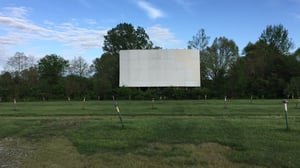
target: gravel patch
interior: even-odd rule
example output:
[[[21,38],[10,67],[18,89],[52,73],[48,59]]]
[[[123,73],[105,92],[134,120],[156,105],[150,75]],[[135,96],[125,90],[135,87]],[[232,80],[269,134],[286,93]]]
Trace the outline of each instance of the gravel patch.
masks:
[[[27,143],[25,143],[19,139],[9,138],[5,138],[0,140],[0,168],[23,168],[22,163],[23,160],[29,156],[30,152],[30,150],[26,144]]]

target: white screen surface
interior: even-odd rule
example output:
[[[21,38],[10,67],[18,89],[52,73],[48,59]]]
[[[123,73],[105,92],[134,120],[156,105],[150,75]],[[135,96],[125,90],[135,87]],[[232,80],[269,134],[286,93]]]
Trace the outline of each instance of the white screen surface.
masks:
[[[120,50],[120,80],[119,86],[132,87],[200,87],[200,58],[198,50],[174,49],[170,50]]]

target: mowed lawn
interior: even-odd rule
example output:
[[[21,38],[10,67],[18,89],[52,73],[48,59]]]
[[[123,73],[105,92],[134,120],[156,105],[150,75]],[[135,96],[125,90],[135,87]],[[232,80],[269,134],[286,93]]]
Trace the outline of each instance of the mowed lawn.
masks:
[[[229,100],[225,105],[223,100],[186,100],[162,101],[156,100],[153,104],[151,100],[139,101],[117,101],[123,117],[124,125],[122,129],[113,101],[90,101],[82,102],[78,101],[36,102],[19,102],[15,105],[11,103],[0,103],[0,167],[300,167],[300,103],[296,109],[297,100],[289,100],[288,106],[289,120],[289,129],[286,130],[283,105],[282,100],[264,100],[256,99],[251,102],[247,100]]]

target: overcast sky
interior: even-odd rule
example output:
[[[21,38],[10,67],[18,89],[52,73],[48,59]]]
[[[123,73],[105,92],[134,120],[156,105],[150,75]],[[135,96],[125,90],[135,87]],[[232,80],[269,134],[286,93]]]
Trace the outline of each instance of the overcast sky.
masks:
[[[81,55],[90,64],[96,57],[100,57],[102,53],[103,37],[107,31],[119,24],[124,22],[133,24],[135,27],[140,26],[144,28],[154,44],[168,49],[181,48],[186,48],[188,43],[200,28],[204,28],[207,35],[211,37],[210,45],[214,38],[224,36],[235,41],[238,46],[241,53],[248,42],[256,42],[260,35],[267,25],[275,25],[282,24],[289,32],[289,37],[293,39],[296,48],[300,48],[300,0],[0,0],[0,69],[2,71],[8,57],[13,56],[17,52],[23,52],[27,55],[35,56],[37,60],[46,55],[54,53],[70,60]]]

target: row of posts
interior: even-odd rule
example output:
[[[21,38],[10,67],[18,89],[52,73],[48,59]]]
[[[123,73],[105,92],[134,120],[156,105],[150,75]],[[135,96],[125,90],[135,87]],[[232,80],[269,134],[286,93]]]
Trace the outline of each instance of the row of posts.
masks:
[[[295,108],[299,108],[300,106],[300,97],[299,97],[296,102],[296,104]],[[224,96],[224,107],[226,110],[227,106],[227,96]],[[155,98],[152,98],[152,109],[155,109],[154,105],[155,101]],[[250,99],[250,103],[253,103],[253,96],[251,96]],[[16,98],[13,98],[13,104],[15,105],[17,101],[16,102]],[[86,101],[86,97],[83,97],[83,103],[84,105]],[[67,99],[70,103],[71,99],[70,97],[69,97]],[[207,95],[205,95],[204,100],[207,100]],[[2,102],[2,98],[0,96],[0,102]],[[163,100],[161,96],[160,99],[161,100]],[[43,98],[43,101],[45,101],[45,98]],[[98,96],[98,100],[100,100],[99,98]]]
[[[299,105],[300,107],[300,97],[299,96],[296,103],[296,107],[297,109]],[[160,95],[159,100],[167,100],[167,97],[165,96],[161,96]],[[250,103],[252,103],[254,98],[253,97],[251,94],[250,99]],[[41,99],[42,101],[46,101],[46,97],[42,97]],[[204,100],[207,100],[207,96],[205,93],[204,98]],[[71,97],[67,97],[67,100],[70,101],[71,101]],[[98,95],[97,100],[101,100],[101,97],[99,96]],[[227,100],[227,96],[225,96],[224,98],[225,102]],[[129,95],[128,100],[131,100],[131,96],[130,97]],[[2,102],[2,97],[0,97],[0,102]],[[292,101],[294,98],[294,96],[292,96]],[[200,99],[200,96],[198,96],[198,99]],[[85,97],[82,98],[85,99]],[[14,97],[13,99],[15,99]],[[152,99],[154,99],[153,97]],[[24,100],[25,102],[25,99]]]
[[[119,106],[114,96],[112,96],[114,104],[116,111],[118,114],[121,124],[122,128],[124,128],[123,120],[122,117]],[[286,122],[286,127],[287,131],[289,129],[288,120],[288,109],[287,105],[288,101],[289,100],[285,99],[282,101],[284,105],[285,120]],[[13,98],[13,103],[15,112],[17,109],[16,107],[17,103],[16,98]],[[224,109],[228,108],[227,107],[227,96],[225,96],[224,99]],[[84,96],[83,101],[82,109],[85,109],[86,98]],[[152,109],[155,109],[155,100],[156,99],[152,98]],[[298,108],[298,104],[300,103],[300,99],[298,98],[296,105],[296,108]],[[70,101],[70,97],[68,97],[68,101]],[[252,102],[252,95],[251,97],[251,104]],[[207,97],[206,96],[205,94],[205,101]]]

